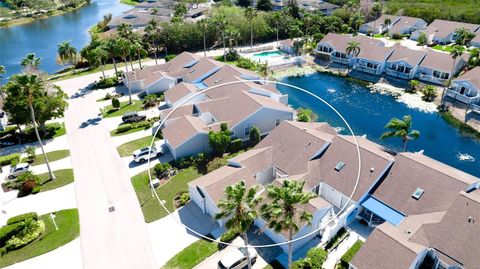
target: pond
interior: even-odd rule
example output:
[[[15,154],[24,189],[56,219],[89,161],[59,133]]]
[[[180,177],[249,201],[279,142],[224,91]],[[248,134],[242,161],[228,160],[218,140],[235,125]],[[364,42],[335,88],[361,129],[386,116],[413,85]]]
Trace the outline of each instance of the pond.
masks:
[[[71,41],[71,44],[79,50],[85,46],[90,40],[89,29],[103,18],[104,15],[110,13],[114,16],[119,14],[124,11],[131,8],[131,6],[119,3],[118,0],[93,0],[91,4],[76,11],[36,21],[32,23],[28,24],[5,28],[0,28],[0,65],[5,65],[7,72],[7,77],[20,71],[20,61],[27,53],[34,52],[40,57],[42,62],[41,69],[51,74],[63,68],[56,63],[57,45],[64,41]]]
[[[463,136],[457,130],[446,123],[438,113],[428,113],[409,107],[397,101],[392,96],[372,93],[365,86],[341,77],[322,73],[317,73],[306,76],[300,77],[285,77],[280,81],[304,88],[324,99],[339,111],[349,123],[356,135],[365,135],[371,140],[397,151],[402,151],[402,141],[398,138],[380,139],[381,134],[387,130],[383,127],[393,117],[400,118],[405,115],[411,115],[413,120],[413,129],[420,131],[421,135],[419,139],[408,142],[408,151],[418,151],[423,150],[425,154],[437,160],[474,175],[480,178],[480,142],[472,138]],[[278,90],[289,95],[289,102],[294,108],[303,107],[311,108],[319,117],[318,121],[324,121],[341,130],[342,134],[349,134],[345,125],[335,113],[324,104],[305,93],[285,86],[277,85]],[[468,156],[472,157],[476,160],[468,160]]]

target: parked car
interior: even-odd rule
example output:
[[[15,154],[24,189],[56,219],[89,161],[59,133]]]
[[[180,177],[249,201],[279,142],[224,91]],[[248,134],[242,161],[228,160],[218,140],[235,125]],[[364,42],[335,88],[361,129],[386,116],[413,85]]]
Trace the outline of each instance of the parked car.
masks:
[[[133,154],[134,161],[138,163],[142,163],[150,159],[154,158],[163,154],[164,153],[164,149],[163,145],[161,146],[153,146],[150,150],[150,147],[145,147],[135,151]]]
[[[218,269],[240,269],[244,268],[248,265],[247,254],[247,250],[244,246],[240,248],[235,248],[231,251],[226,251],[225,255],[218,263]],[[255,263],[258,255],[255,249],[249,246],[248,250],[252,265]]]
[[[146,115],[141,114],[137,112],[126,112],[122,117],[122,121],[125,123],[129,123],[138,122],[146,120]]]
[[[15,178],[24,173],[30,170],[30,164],[26,163],[21,163],[11,168],[11,169],[9,173],[8,178],[11,179]]]

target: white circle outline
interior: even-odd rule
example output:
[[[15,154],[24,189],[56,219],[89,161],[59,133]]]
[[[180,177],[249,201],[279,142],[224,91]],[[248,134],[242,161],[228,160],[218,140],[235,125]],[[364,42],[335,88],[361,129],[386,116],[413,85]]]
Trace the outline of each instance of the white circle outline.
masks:
[[[354,188],[347,202],[333,218],[321,226],[307,234],[297,238],[283,242],[263,245],[249,245],[249,247],[256,248],[265,248],[286,245],[306,238],[316,233],[337,219],[339,215],[345,211],[356,191],[360,179],[361,169],[361,155],[358,142],[354,132],[351,127],[342,115],[331,105],[322,98],[315,94],[300,87],[283,82],[259,79],[253,80],[237,80],[220,84],[201,90],[175,106],[159,124],[152,138],[150,149],[151,150],[155,141],[155,138],[161,128],[169,117],[173,113],[180,107],[195,97],[206,92],[219,87],[233,84],[249,82],[272,83],[293,88],[309,95],[322,102],[335,112],[342,120],[346,125],[353,137],[357,151],[358,161],[358,168],[357,177]],[[181,225],[186,229],[202,239],[238,248],[246,246],[228,243],[206,236],[194,230],[172,217],[175,221]],[[159,203],[168,214],[168,218],[173,214],[164,206],[153,185],[150,163],[150,157],[147,162],[148,168],[148,173],[151,191]],[[265,227],[269,228],[266,224]]]

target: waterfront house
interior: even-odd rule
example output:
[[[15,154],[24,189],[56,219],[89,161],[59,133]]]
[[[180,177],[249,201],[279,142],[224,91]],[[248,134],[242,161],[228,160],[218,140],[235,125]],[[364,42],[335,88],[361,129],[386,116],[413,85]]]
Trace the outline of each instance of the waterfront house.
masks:
[[[277,101],[267,96],[247,91],[237,90],[231,90],[228,96],[212,99],[205,97],[205,101],[179,107],[167,120],[162,131],[166,144],[175,159],[191,156],[206,151],[210,151],[209,145],[208,134],[210,130],[218,130],[221,123],[227,123],[233,138],[238,138],[244,141],[248,140],[252,126],[256,126],[259,128],[261,135],[266,135],[279,124],[284,120],[293,120],[294,110],[288,106]],[[162,112],[161,119],[163,120],[173,110],[169,109]]]
[[[453,82],[451,89],[447,90],[446,95],[452,98],[467,104],[474,104],[479,103],[480,99],[480,67],[476,67],[473,69],[468,71],[457,78]]]
[[[371,44],[360,41],[360,52],[355,57],[353,61],[353,69],[359,71],[375,75],[379,75],[383,73],[385,67],[386,61],[390,56],[393,53],[394,49],[390,47],[384,47]]]
[[[479,29],[480,25],[460,22],[442,20],[438,19],[429,24],[427,28],[423,30],[419,30],[412,33],[411,38],[413,40],[418,40],[418,38],[422,32],[426,33],[428,38],[428,42],[434,42],[439,44],[443,44],[443,45],[452,43],[456,40],[455,32],[458,28],[462,27],[473,33]]]
[[[390,35],[396,34],[405,35],[409,35],[414,32],[422,29],[426,28],[427,24],[423,19],[419,18],[405,16],[401,16],[399,20],[397,21],[390,27],[389,32]]]
[[[294,39],[287,39],[279,42],[279,48],[280,50],[289,54],[293,54],[296,52],[294,47],[295,41]]]
[[[413,50],[406,47],[400,46],[394,46],[394,50],[392,54],[387,58],[385,66],[385,71],[387,75],[399,78],[406,79],[413,79],[417,73],[418,67],[420,63],[426,55],[426,52],[421,50]]]
[[[480,48],[480,28],[474,33],[476,34],[474,38],[471,40],[470,45],[475,47]]]
[[[148,0],[146,1],[142,1],[135,5],[135,8],[142,9],[149,9],[158,8],[156,9],[163,8],[174,9],[177,4],[177,2],[172,0]]]
[[[442,52],[431,50],[427,50],[425,56],[420,64],[418,68],[417,74],[417,78],[429,82],[437,84],[444,85],[449,79],[457,74],[465,67],[468,60],[467,54],[464,54],[455,60],[455,66],[453,66],[454,60],[450,54]]]
[[[380,16],[380,17],[373,21],[371,21],[360,26],[358,31],[365,34],[369,35],[374,34],[382,34],[386,32],[402,18],[400,16],[388,15],[385,14]],[[387,25],[386,26],[385,22],[387,19],[391,22]]]
[[[298,0],[297,3],[299,7],[307,11],[315,11],[319,12],[323,15],[327,16],[331,15],[333,11],[339,8],[339,6],[335,4],[333,4],[323,0]],[[274,10],[280,10],[284,8],[284,7],[288,5],[288,1],[286,0],[272,0],[273,11]]]
[[[362,212],[358,215],[371,225],[376,227],[360,250],[351,261],[350,268],[362,269],[373,268],[385,269],[416,268],[451,268],[449,266],[457,266],[452,268],[473,268],[480,263],[480,257],[473,254],[473,249],[480,247],[478,240],[472,240],[466,239],[476,237],[480,231],[480,225],[474,221],[480,218],[480,186],[479,179],[456,169],[429,158],[421,153],[400,153],[395,157],[396,161],[383,182],[362,202]]]
[[[133,29],[136,30],[146,27],[149,21],[153,19],[160,23],[162,22],[166,22],[170,21],[173,11],[169,9],[155,9],[155,11],[148,9],[139,9],[136,8],[126,11],[121,15],[112,18],[110,22],[107,25],[109,29],[116,29],[120,24],[124,23],[132,26]]]

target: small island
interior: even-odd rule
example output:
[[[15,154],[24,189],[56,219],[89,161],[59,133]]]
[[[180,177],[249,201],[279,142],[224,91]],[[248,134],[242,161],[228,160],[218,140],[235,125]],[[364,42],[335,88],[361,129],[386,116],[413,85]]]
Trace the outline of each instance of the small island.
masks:
[[[39,19],[43,19],[51,16],[55,16],[74,11],[89,4],[91,0],[0,0],[0,27],[7,27],[29,23]]]

